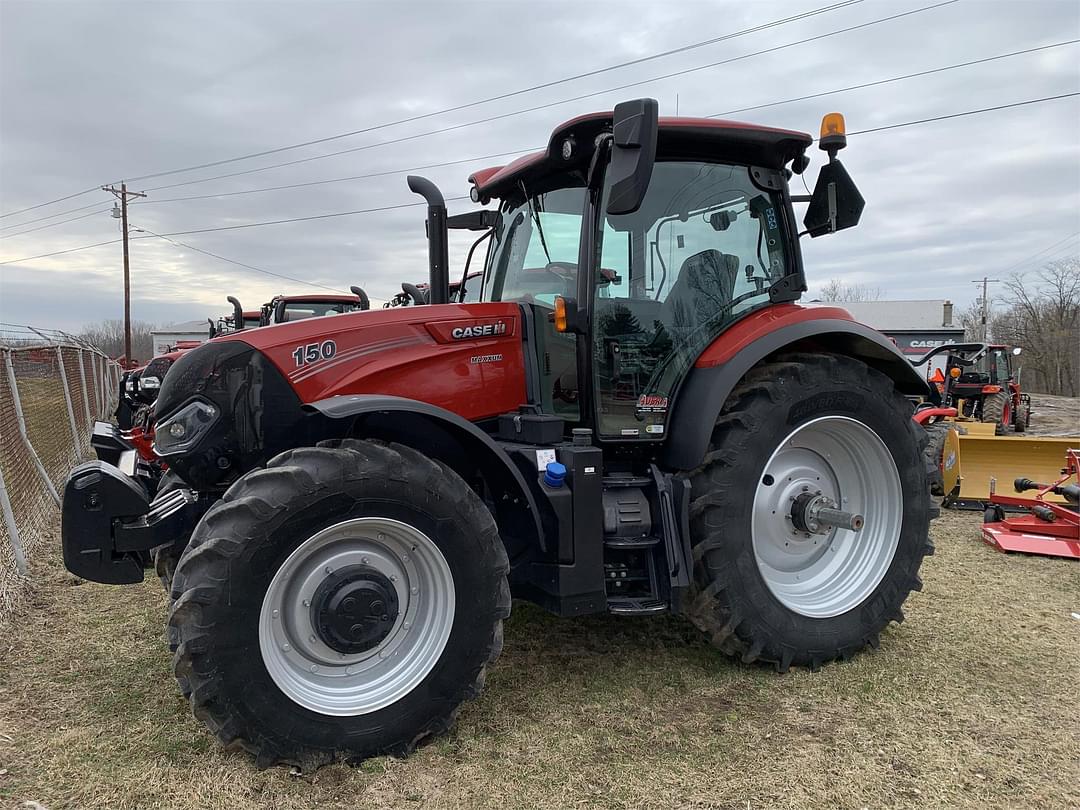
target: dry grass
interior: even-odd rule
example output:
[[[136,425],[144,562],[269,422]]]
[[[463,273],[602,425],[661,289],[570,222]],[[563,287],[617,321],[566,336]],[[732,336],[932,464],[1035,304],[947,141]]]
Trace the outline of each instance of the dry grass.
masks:
[[[887,631],[880,650],[814,674],[800,670],[784,676],[721,658],[687,625],[676,618],[559,620],[519,603],[508,627],[506,649],[480,701],[466,706],[456,732],[403,761],[380,758],[357,768],[335,766],[301,778],[282,768],[259,772],[245,755],[224,753],[192,717],[172,684],[161,631],[166,604],[156,581],[130,589],[76,582],[54,559],[38,561],[32,597],[0,649],[0,807],[35,800],[50,808],[137,807],[265,808],[322,807],[749,807],[1076,807],[1080,802],[1076,688],[1080,647],[1080,579],[1075,562],[1004,556],[977,541],[978,515],[951,513],[934,525],[939,552],[924,568],[926,589],[908,602],[908,621]]]

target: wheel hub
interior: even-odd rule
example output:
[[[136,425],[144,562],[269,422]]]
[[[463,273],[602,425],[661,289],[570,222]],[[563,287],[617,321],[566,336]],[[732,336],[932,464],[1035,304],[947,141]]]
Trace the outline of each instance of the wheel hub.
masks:
[[[321,640],[334,651],[347,654],[366,652],[379,644],[390,634],[398,615],[398,599],[396,590],[388,578],[375,569],[365,565],[353,565],[335,572],[324,580],[312,599],[311,622]]]
[[[898,546],[903,511],[903,494],[897,467],[887,446],[867,425],[850,417],[825,416],[800,425],[781,441],[766,463],[753,500],[752,541],[757,567],[767,587],[780,602],[798,614],[814,618],[829,618],[856,608],[870,595],[886,573]]]

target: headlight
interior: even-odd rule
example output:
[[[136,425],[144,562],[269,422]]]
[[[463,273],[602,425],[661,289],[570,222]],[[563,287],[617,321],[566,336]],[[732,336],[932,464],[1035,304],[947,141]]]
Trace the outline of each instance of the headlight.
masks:
[[[219,416],[218,408],[206,402],[196,401],[185,406],[172,416],[155,425],[154,451],[160,456],[174,455],[185,452],[195,445],[204,433],[215,423]]]
[[[139,384],[141,389],[146,390],[155,390],[160,388],[161,381],[158,377],[152,376],[142,377],[141,376]]]

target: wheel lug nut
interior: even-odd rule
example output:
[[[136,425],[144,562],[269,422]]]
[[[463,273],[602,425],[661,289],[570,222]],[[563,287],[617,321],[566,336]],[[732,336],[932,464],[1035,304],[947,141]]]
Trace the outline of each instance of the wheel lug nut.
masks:
[[[278,618],[279,616],[279,610],[275,609],[272,612],[273,619],[274,618]]]
[[[303,606],[306,607],[310,607],[311,605],[311,601],[307,599],[303,600]]]
[[[311,665],[310,670],[312,673],[316,673],[318,670],[318,666],[316,665]]]
[[[291,650],[291,646],[287,643],[282,646],[283,651],[287,652]]]
[[[362,564],[366,565],[369,564],[369,559],[367,556],[363,556],[361,559]]]
[[[325,567],[325,573],[330,574],[334,573],[333,572],[333,568],[329,565]]]

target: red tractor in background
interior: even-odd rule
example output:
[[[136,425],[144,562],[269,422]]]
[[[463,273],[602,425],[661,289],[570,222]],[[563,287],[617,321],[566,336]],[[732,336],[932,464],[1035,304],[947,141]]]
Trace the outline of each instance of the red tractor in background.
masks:
[[[915,365],[920,365],[936,355],[947,354],[944,369],[938,369],[930,379],[941,394],[941,407],[956,409],[957,417],[995,425],[995,433],[1002,435],[1011,429],[1018,433],[1025,432],[1031,421],[1031,396],[1021,391],[1019,369],[1012,368],[1012,358],[1021,355],[1022,349],[998,344],[970,343],[966,344],[949,344],[937,347],[922,357]]]
[[[152,500],[134,478],[99,460],[73,469],[65,486],[62,535],[65,565],[79,577],[115,584],[140,582],[153,556],[171,584],[168,635],[179,687],[223,744],[244,747],[264,766],[283,761],[308,769],[335,760],[405,753],[451,726],[462,701],[477,697],[500,650],[512,594],[562,616],[680,614],[696,624],[720,650],[748,662],[815,668],[874,646],[915,589],[935,508],[929,499],[924,430],[912,420],[911,396],[937,401],[938,395],[888,339],[834,307],[806,308],[796,303],[807,288],[798,241],[855,226],[865,203],[835,153],[845,145],[842,116],[825,116],[819,145],[829,154],[811,196],[791,197],[788,178],[808,168],[809,134],[725,120],[658,117],[656,101],[644,98],[558,125],[543,151],[471,175],[472,200],[498,208],[448,216],[440,190],[423,177],[407,181],[428,203],[429,282],[424,304],[316,318],[224,335],[178,358],[163,383],[155,406],[154,449],[171,473]],[[450,228],[483,231],[488,243],[478,303],[452,302],[447,243]],[[800,229],[795,203],[808,203]]]

